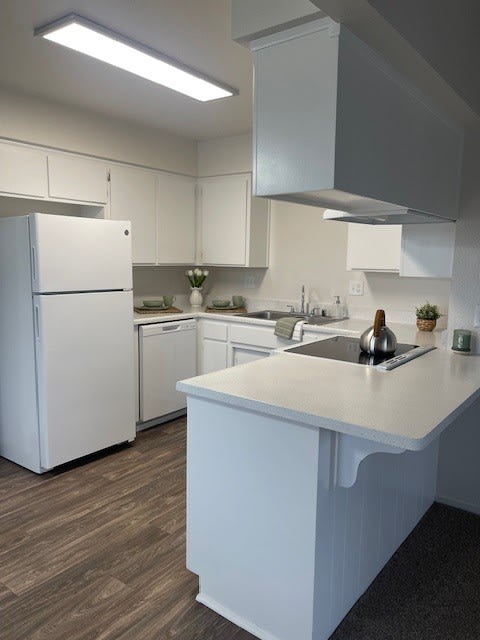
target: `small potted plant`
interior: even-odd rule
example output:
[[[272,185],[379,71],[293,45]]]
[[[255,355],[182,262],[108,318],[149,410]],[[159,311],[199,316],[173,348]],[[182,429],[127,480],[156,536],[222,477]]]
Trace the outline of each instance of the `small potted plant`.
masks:
[[[426,303],[420,307],[416,307],[416,324],[419,330],[424,331],[431,331],[435,328],[437,319],[442,315],[439,312],[437,305],[433,305],[426,301]]]

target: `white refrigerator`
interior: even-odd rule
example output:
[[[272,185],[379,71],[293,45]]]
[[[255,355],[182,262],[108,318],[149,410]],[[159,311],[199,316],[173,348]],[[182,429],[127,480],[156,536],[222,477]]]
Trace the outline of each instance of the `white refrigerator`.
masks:
[[[0,455],[40,474],[66,462],[135,438],[133,339],[133,306],[130,223],[126,222],[35,213],[25,216],[0,218]]]

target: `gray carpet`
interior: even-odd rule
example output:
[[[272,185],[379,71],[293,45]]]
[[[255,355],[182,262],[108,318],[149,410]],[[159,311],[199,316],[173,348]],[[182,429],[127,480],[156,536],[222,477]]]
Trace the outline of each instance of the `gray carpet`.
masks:
[[[480,516],[435,503],[335,631],[329,640],[480,640]]]

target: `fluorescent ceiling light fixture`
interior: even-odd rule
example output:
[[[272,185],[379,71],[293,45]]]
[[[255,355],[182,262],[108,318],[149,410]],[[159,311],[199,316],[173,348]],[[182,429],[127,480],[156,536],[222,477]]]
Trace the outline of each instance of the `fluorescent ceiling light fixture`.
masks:
[[[85,54],[196,99],[204,102],[238,94],[238,90],[218,82],[177,61],[81,17],[71,14],[51,24],[35,29],[34,34],[77,51]]]

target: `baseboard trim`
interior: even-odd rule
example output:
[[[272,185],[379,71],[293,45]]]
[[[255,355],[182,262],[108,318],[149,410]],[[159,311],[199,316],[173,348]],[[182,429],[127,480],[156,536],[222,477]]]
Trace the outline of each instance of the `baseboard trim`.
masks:
[[[473,504],[460,500],[448,496],[436,495],[435,501],[442,504],[453,507],[478,515],[480,515],[480,505],[476,504]]]
[[[196,597],[197,601],[203,604],[236,625],[247,631],[261,640],[281,640],[280,638],[260,628],[228,609],[212,598],[203,593],[199,593]]]

